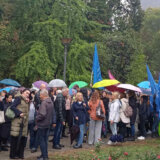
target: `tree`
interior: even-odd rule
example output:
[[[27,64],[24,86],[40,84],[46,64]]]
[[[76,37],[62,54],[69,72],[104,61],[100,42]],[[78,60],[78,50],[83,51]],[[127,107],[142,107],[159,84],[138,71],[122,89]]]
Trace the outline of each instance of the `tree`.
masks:
[[[22,84],[26,86],[30,86],[34,81],[41,79],[45,81],[49,81],[53,79],[54,71],[54,66],[50,61],[44,45],[42,42],[34,42],[29,51],[22,56],[18,61],[17,65],[16,66],[16,72],[15,70],[16,77],[21,83]]]

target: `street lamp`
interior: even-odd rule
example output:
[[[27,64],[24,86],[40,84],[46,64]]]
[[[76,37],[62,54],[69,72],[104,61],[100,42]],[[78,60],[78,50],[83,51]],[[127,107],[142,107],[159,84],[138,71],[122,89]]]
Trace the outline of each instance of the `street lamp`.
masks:
[[[64,69],[63,76],[65,78],[63,78],[65,82],[66,78],[66,72],[67,58],[67,49],[69,44],[71,43],[72,39],[70,38],[64,38],[61,40],[63,45],[64,45]]]

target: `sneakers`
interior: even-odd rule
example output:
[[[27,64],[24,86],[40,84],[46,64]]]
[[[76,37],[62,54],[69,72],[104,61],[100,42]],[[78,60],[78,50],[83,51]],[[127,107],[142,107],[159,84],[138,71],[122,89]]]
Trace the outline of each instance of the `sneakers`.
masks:
[[[77,144],[72,147],[75,149],[83,148],[82,147],[82,145],[77,145]]]
[[[136,139],[140,140],[145,140],[145,137],[141,136]]]
[[[107,144],[110,145],[114,144],[113,143],[110,139]]]

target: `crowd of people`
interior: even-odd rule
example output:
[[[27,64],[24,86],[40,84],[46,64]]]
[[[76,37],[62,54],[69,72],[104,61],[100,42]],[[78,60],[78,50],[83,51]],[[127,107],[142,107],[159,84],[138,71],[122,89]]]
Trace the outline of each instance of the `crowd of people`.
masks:
[[[8,112],[9,110],[14,113],[14,117],[12,119],[5,114],[5,122],[0,124],[0,151],[8,151],[8,147],[10,147],[10,158],[15,159],[19,158],[24,160],[24,152],[27,141],[27,136],[29,139],[29,147],[32,153],[37,151],[37,150],[40,145],[41,155],[36,159],[41,160],[48,160],[48,139],[50,132],[54,132],[53,137],[51,141],[53,145],[52,147],[59,150],[65,147],[61,142],[61,137],[66,137],[73,132],[73,127],[78,127],[78,132],[73,149],[83,148],[83,143],[85,143],[84,136],[87,140],[88,145],[96,145],[101,138],[108,138],[108,145],[114,145],[119,142],[122,143],[126,141],[135,141],[136,137],[139,140],[145,140],[147,134],[151,134],[152,138],[158,137],[158,129],[159,119],[155,101],[153,103],[153,107],[150,106],[149,97],[150,96],[137,94],[133,91],[126,91],[123,93],[115,92],[111,92],[106,89],[102,90],[96,90],[85,88],[80,89],[78,85],[73,86],[76,91],[71,95],[68,88],[53,88],[47,89],[45,84],[41,84],[40,89],[38,92],[32,89],[25,89],[12,94],[4,91],[0,92],[0,111]]]

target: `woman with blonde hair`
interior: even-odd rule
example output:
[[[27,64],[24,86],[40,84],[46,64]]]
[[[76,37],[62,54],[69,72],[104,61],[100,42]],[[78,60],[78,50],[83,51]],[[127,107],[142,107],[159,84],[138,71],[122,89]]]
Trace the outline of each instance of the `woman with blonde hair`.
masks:
[[[112,95],[112,102],[109,103],[109,117],[110,127],[112,134],[112,135],[108,143],[110,146],[113,142],[117,142],[117,137],[116,139],[117,133],[117,124],[120,120],[120,115],[119,111],[121,106],[121,103],[119,99],[120,98],[119,96],[119,92],[113,92]]]
[[[80,132],[78,138],[76,146],[75,144],[74,147],[75,149],[82,148],[83,139],[84,135],[84,128],[86,121],[86,107],[87,107],[86,103],[84,103],[83,97],[82,93],[78,92],[76,95],[76,100],[72,105],[72,109],[74,121],[74,124],[78,125],[80,129]]]
[[[100,106],[103,113],[105,116],[105,110],[104,105],[102,100],[100,100],[99,92],[98,91],[94,91],[88,104],[90,109],[89,112],[90,116],[89,131],[89,137],[88,142],[91,146],[91,144],[96,144],[101,137],[101,133],[102,123],[103,119],[102,119],[98,117],[97,118],[96,111],[97,107],[99,107]]]

